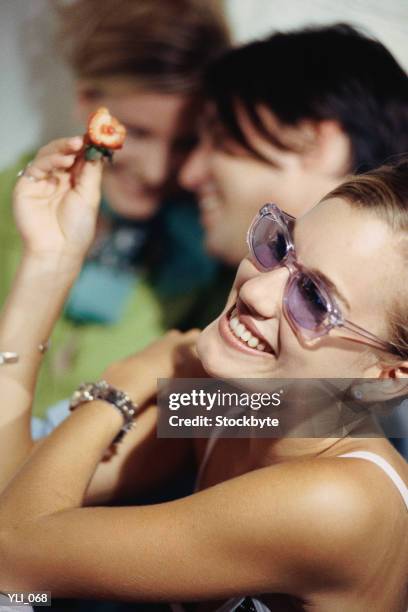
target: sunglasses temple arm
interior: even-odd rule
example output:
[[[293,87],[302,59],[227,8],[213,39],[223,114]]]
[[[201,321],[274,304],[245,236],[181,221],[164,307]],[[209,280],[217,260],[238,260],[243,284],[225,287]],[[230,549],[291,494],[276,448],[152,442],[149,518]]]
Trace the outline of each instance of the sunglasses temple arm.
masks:
[[[382,340],[373,334],[361,327],[355,324],[348,320],[344,320],[342,327],[364,338],[369,341],[374,345],[380,348],[388,350],[395,348],[391,343]]]

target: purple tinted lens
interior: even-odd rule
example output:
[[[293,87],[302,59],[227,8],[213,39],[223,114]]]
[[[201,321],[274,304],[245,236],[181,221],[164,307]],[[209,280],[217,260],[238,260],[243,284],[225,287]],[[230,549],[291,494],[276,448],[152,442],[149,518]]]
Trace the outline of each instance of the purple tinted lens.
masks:
[[[289,284],[286,300],[286,306],[289,314],[292,319],[298,326],[307,330],[317,330],[324,322],[327,316],[328,310],[327,302],[317,285],[311,277],[299,271],[291,280]]]
[[[278,266],[287,255],[288,245],[284,234],[278,223],[268,216],[264,216],[258,221],[253,230],[251,243],[253,252],[259,263],[265,268],[272,269]]]

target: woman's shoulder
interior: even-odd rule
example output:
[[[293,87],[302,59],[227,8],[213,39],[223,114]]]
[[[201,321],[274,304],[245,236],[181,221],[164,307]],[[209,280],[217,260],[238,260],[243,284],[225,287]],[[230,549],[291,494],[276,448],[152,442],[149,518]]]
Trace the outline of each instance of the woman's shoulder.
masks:
[[[262,467],[224,481],[197,494],[203,503],[207,499],[209,514],[216,523],[213,529],[223,523],[223,534],[232,534],[235,546],[237,539],[250,558],[261,558],[265,568],[274,568],[274,572],[280,576],[291,574],[290,584],[279,582],[279,588],[297,589],[301,592],[312,585],[318,588],[336,583],[344,586],[361,582],[366,574],[384,571],[384,549],[396,557],[407,553],[397,551],[406,533],[405,516],[394,498],[391,503],[393,510],[385,508],[383,501],[389,490],[376,493],[375,486],[366,487],[366,482],[375,480],[375,475],[368,471],[369,465],[352,467],[352,462],[333,457],[333,458],[294,459]],[[371,561],[367,570],[367,557]]]
[[[316,527],[323,529],[335,529],[337,533],[343,536],[346,529],[361,528],[365,521],[370,524],[373,515],[372,510],[372,505],[378,498],[382,482],[377,487],[373,486],[375,477],[372,473],[373,466],[364,464],[356,466],[352,461],[348,462],[338,457],[320,457],[308,459],[298,459],[284,462],[269,466],[260,470],[260,479],[264,482],[262,488],[268,483],[277,481],[281,482],[280,488],[287,506],[293,508],[294,513],[309,517],[310,524],[316,523]],[[370,486],[367,486],[367,471],[370,471]],[[354,521],[359,516],[359,522]]]
[[[353,481],[363,495],[373,498],[372,501],[384,499],[384,494],[389,501],[388,510],[395,505],[396,510],[405,511],[407,518],[408,502],[408,464],[404,458],[391,444],[386,438],[375,438],[362,442],[358,440],[351,440],[350,444],[330,458],[347,478]]]
[[[406,502],[408,471],[408,466],[404,460],[397,452],[392,450],[388,453],[382,453],[361,449],[330,456],[320,456],[315,458],[287,461],[267,467],[263,476],[266,482],[276,470],[275,479],[279,474],[285,477],[287,492],[294,486],[294,495],[299,498],[299,510],[305,512],[308,508],[312,513],[319,508],[320,522],[323,514],[329,517],[325,526],[339,528],[338,522],[341,521],[341,530],[348,528],[352,530],[370,528],[377,520],[392,521],[398,515],[404,518],[408,518]],[[324,521],[319,524],[324,527]]]
[[[287,461],[257,470],[249,474],[245,489],[245,500],[252,496],[251,504],[256,511],[258,535],[266,543],[271,541],[270,555],[276,554],[276,545],[291,549],[290,557],[293,561],[301,554],[299,572],[311,572],[317,582],[322,575],[324,581],[341,577],[345,582],[357,580],[363,571],[368,571],[366,560],[370,559],[370,571],[383,571],[384,551],[403,564],[408,558],[407,525],[407,511],[401,495],[389,478],[376,466],[367,462],[336,457]]]

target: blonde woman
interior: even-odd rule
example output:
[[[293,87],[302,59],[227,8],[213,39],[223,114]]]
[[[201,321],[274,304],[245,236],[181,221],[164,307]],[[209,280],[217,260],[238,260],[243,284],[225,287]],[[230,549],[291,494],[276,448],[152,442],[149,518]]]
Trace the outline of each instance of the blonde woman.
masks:
[[[197,492],[177,501],[141,507],[83,507],[98,500],[159,487],[195,455],[190,441],[159,440],[154,436],[156,378],[176,375],[181,365],[192,366],[195,334],[172,333],[134,357],[109,367],[102,376],[112,388],[108,398],[89,401],[80,396],[73,414],[34,450],[29,435],[29,410],[41,357],[38,348],[49,336],[62,303],[80,267],[94,230],[99,196],[100,166],[88,163],[73,190],[70,185],[68,169],[81,145],[78,139],[56,142],[43,149],[17,185],[14,206],[16,218],[25,246],[24,256],[0,322],[0,342],[4,364],[1,368],[1,466],[5,489],[0,498],[0,591],[51,590],[54,597],[79,597],[149,602],[188,602],[185,607],[172,603],[173,610],[286,610],[403,612],[407,609],[408,521],[407,464],[385,439],[352,437],[219,440],[195,454],[201,466]],[[405,162],[347,181],[296,222],[274,205],[265,206],[255,219],[249,234],[249,255],[242,261],[224,311],[200,335],[196,350],[209,376],[252,378],[329,377],[382,378],[398,383],[408,376],[406,267],[408,216],[408,166]],[[263,346],[250,346],[232,330],[234,316]],[[115,457],[108,463],[100,461],[118,435],[126,435]],[[137,402],[136,429],[125,434]]]

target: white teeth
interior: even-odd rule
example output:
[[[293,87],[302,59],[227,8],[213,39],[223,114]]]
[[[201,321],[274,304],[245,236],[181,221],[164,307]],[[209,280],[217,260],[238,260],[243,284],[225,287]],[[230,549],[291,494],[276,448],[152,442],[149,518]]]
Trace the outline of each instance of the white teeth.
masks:
[[[245,326],[241,323],[239,323],[235,330],[236,335],[239,337],[241,337],[241,333],[242,335],[246,330]]]
[[[232,330],[235,331],[238,325],[239,325],[239,321],[237,317],[233,317],[230,321],[229,323]]]
[[[245,342],[249,347],[253,348],[257,348],[257,350],[263,351],[266,349],[266,345],[260,341],[260,339],[255,336],[248,330],[244,324],[240,322],[238,317],[236,308],[234,308],[230,315],[229,324],[230,328],[233,332],[235,336]]]
[[[248,340],[248,345],[252,348],[256,348],[259,342],[258,338],[252,337]]]
[[[247,330],[245,330],[240,336],[240,337],[242,340],[247,342],[251,337],[251,333]]]

